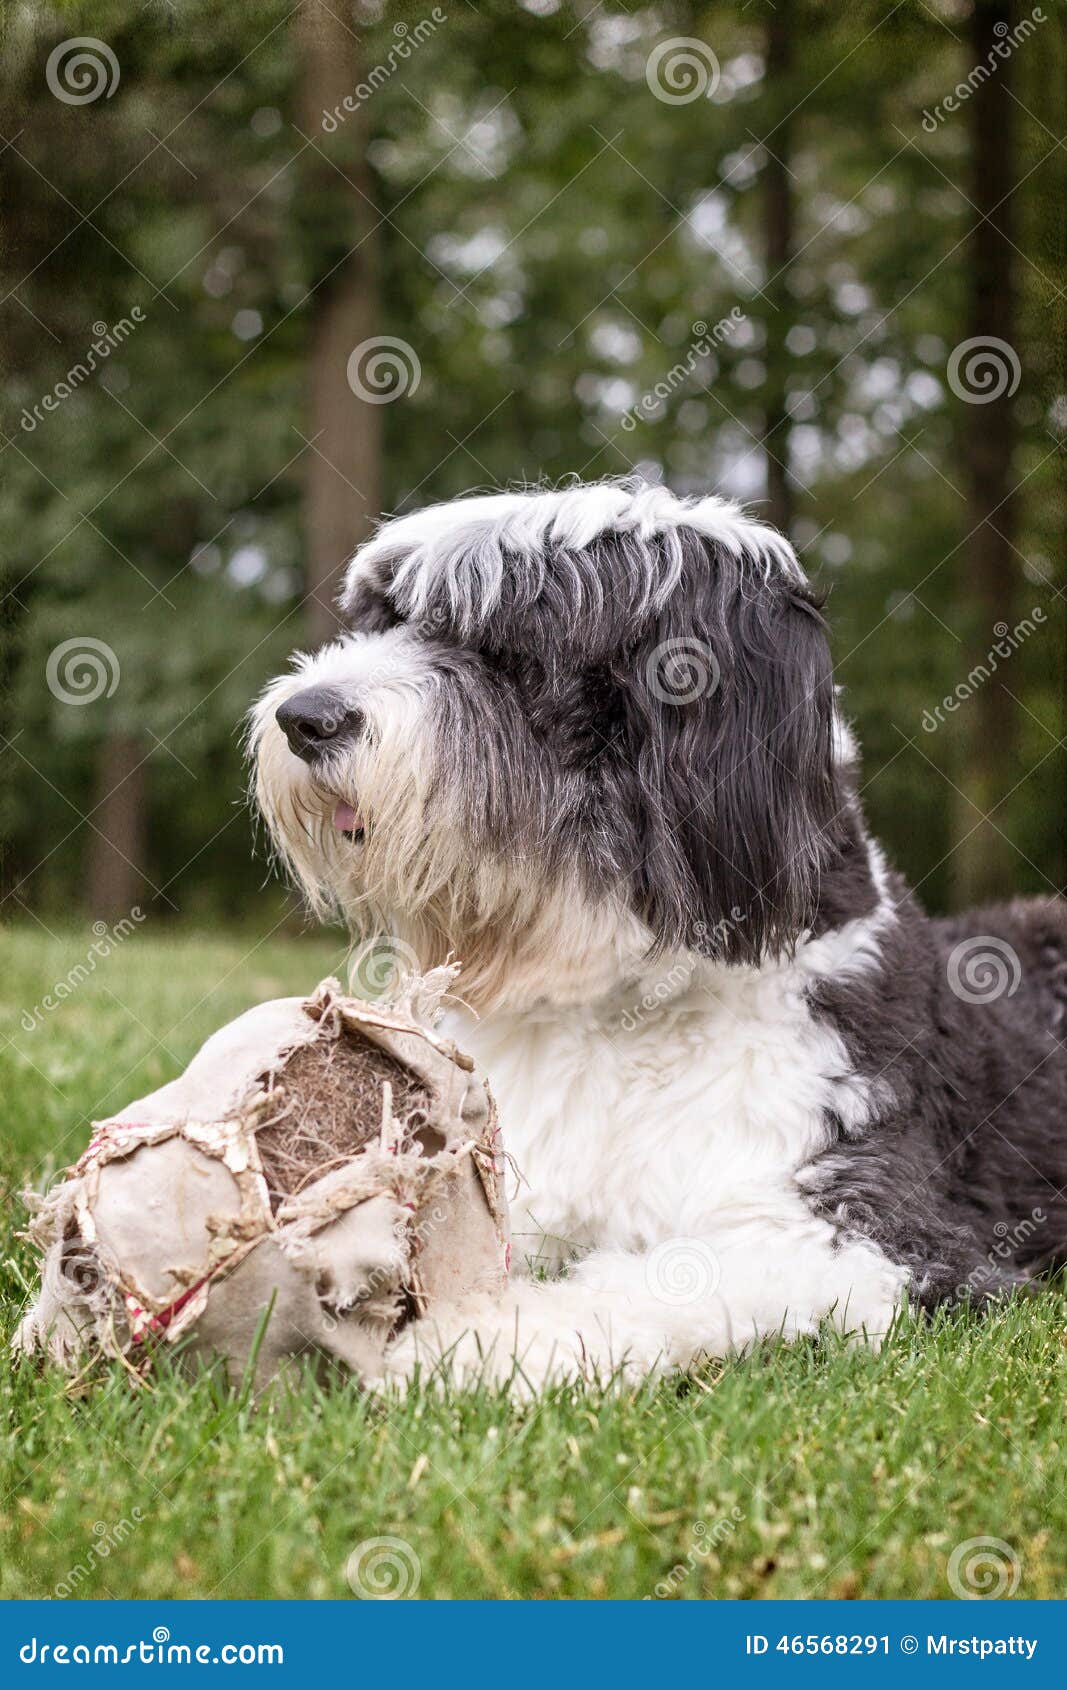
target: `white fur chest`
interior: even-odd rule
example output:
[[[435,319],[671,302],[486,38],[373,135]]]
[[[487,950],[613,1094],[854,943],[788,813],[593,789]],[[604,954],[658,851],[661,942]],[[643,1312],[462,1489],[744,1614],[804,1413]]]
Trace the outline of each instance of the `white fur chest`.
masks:
[[[841,1038],[813,1017],[803,994],[811,974],[799,965],[758,970],[696,970],[686,963],[681,981],[669,974],[598,1005],[498,1015],[476,1024],[468,1015],[453,1016],[448,1030],[486,1071],[499,1105],[504,1141],[523,1179],[512,1204],[517,1256],[540,1256],[550,1267],[577,1249],[645,1250],[668,1237],[703,1236],[728,1245],[753,1227],[797,1214],[801,1201],[793,1177],[827,1143],[826,1111],[833,1108],[848,1125],[858,1125],[870,1107],[869,1088],[852,1073]]]

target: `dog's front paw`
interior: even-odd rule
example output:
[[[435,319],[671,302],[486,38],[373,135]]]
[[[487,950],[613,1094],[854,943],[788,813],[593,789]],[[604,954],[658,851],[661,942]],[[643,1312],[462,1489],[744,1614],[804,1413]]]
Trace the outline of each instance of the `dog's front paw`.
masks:
[[[641,1356],[634,1348],[617,1352],[599,1327],[583,1332],[568,1323],[531,1319],[527,1309],[523,1321],[511,1302],[493,1303],[487,1300],[484,1306],[441,1309],[409,1325],[387,1349],[376,1388],[405,1392],[416,1378],[421,1388],[473,1390],[482,1387],[505,1390],[517,1400],[529,1400],[555,1384],[573,1382],[604,1386],[613,1383],[629,1383],[659,1369],[661,1356]]]
[[[528,1400],[554,1380],[585,1377],[577,1354],[558,1354],[558,1346],[550,1348],[537,1339],[516,1352],[514,1330],[458,1318],[449,1320],[445,1311],[437,1311],[436,1315],[412,1322],[386,1350],[380,1375],[373,1383],[380,1392],[396,1391],[404,1395],[416,1382],[421,1389],[443,1390],[505,1389],[518,1400]]]

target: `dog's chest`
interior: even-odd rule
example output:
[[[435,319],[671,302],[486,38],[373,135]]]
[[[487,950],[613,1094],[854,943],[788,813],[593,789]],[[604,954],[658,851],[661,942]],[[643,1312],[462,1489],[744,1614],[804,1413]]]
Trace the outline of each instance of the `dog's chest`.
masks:
[[[507,1015],[449,1028],[487,1073],[499,1107],[505,1145],[522,1177],[512,1208],[518,1248],[544,1235],[544,1256],[550,1261],[590,1246],[642,1250],[667,1237],[717,1234],[797,1201],[792,1177],[828,1142],[827,1111],[833,1109],[854,1124],[867,1106],[864,1089],[849,1072],[846,1053],[838,1035],[812,1017],[799,984],[786,972],[772,977],[743,978],[732,990],[687,992],[667,1003]]]

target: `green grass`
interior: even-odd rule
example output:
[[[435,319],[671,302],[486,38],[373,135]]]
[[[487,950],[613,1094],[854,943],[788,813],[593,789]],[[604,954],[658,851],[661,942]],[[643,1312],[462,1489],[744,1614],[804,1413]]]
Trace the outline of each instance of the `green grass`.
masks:
[[[326,1389],[311,1380],[265,1407],[164,1367],[138,1392],[118,1368],[73,1391],[53,1372],[3,1366],[4,1421],[0,1483],[0,1596],[103,1596],[346,1597],[348,1557],[368,1538],[401,1538],[424,1597],[645,1596],[669,1586],[675,1597],[948,1596],[947,1557],[962,1540],[991,1536],[1007,1543],[1021,1566],[1018,1596],[1063,1596],[1067,1514],[1065,1299],[1052,1289],[982,1322],[962,1316],[932,1327],[904,1326],[878,1356],[827,1342],[770,1350],[698,1377],[615,1393],[560,1389],[538,1405],[516,1406],[491,1392],[445,1399],[419,1393],[386,1408],[342,1384]],[[93,934],[0,930],[5,1048],[0,1053],[0,1172],[9,1191],[40,1181],[84,1147],[89,1121],[174,1075],[213,1027],[264,996],[303,990],[341,962],[330,942],[135,933],[31,1033],[19,1023],[86,952]],[[32,1253],[15,1235],[24,1218],[12,1199],[4,1206],[3,1323],[5,1341],[33,1282]]]

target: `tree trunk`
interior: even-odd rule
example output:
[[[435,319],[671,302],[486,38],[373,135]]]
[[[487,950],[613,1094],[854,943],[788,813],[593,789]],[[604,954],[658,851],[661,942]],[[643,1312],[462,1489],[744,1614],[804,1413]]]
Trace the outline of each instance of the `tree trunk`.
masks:
[[[767,519],[788,535],[794,514],[793,490],[787,475],[789,444],[788,390],[789,354],[785,341],[791,322],[788,270],[794,251],[794,207],[790,169],[793,121],[790,114],[793,60],[794,0],[779,0],[766,23],[766,75],[776,126],[767,141],[768,152],[763,171],[763,208],[767,311],[765,357],[766,374],[764,427]]]
[[[362,69],[359,45],[341,17],[346,8],[321,5],[320,0],[302,0],[297,24],[302,63],[301,128],[312,143],[301,159],[303,211],[316,286],[310,300],[308,433],[313,443],[305,451],[306,621],[315,641],[334,637],[340,625],[333,606],[347,560],[369,532],[381,509],[381,405],[360,397],[349,381],[349,359],[379,331],[376,214],[366,153],[365,106],[346,112],[341,102],[355,102]],[[338,115],[323,127],[324,113]]]
[[[26,890],[22,882],[36,864],[16,848],[12,800],[22,771],[19,755],[12,743],[19,727],[14,689],[29,605],[37,583],[29,558],[19,559],[17,548],[9,544],[0,563],[0,921],[17,915],[17,903]],[[26,257],[29,245],[22,219],[11,210],[10,158],[5,159],[8,179],[0,209],[0,294],[6,296],[34,266]],[[5,399],[0,425],[5,436],[18,434],[10,396],[17,391],[17,380],[31,360],[24,354],[22,371],[7,307],[0,343],[0,381]],[[13,73],[5,82],[0,99],[0,134],[16,137],[24,125],[25,102],[21,78]],[[0,51],[8,50],[13,64],[19,63],[13,44],[19,22],[8,8],[0,13]]]
[[[133,907],[144,900],[150,888],[139,865],[144,862],[146,846],[144,744],[134,737],[117,733],[102,743],[98,754],[92,823],[88,841],[88,912],[95,918],[111,920],[128,915]]]
[[[973,664],[984,659],[998,638],[998,625],[1014,626],[1018,561],[1013,548],[1018,526],[1013,467],[1017,432],[1011,388],[1015,385],[1017,324],[1013,253],[1016,107],[1009,90],[1014,77],[1012,58],[992,59],[998,68],[979,86],[969,104],[972,171],[970,196],[976,210],[968,257],[971,292],[968,337],[982,342],[973,355],[984,360],[980,380],[994,379],[997,398],[960,404],[968,495],[967,526],[972,535],[963,553],[962,596],[974,609],[967,652]],[[953,856],[954,890],[961,905],[1010,895],[1018,859],[1006,837],[1004,811],[984,820],[1018,781],[1016,709],[998,673],[980,686],[962,716],[966,729],[965,760],[959,784],[966,800],[957,811],[962,836]],[[967,54],[968,65],[987,64],[1017,8],[1004,0],[974,0]],[[979,373],[968,379],[965,357],[958,375],[959,392],[974,393]]]
[[[1043,214],[1039,226],[1041,248],[1040,269],[1049,281],[1039,291],[1037,309],[1029,313],[1029,354],[1043,368],[1042,401],[1046,415],[1056,415],[1067,392],[1067,164],[1062,149],[1048,160],[1052,181],[1041,181],[1048,143],[1045,127],[1059,136],[1067,132],[1067,38],[1061,28],[1040,62],[1025,59],[1020,67],[1022,99],[1038,121],[1024,128],[1028,141],[1027,157],[1019,162],[1041,182]],[[1059,618],[1059,752],[1045,764],[1041,775],[1051,772],[1048,789],[1056,817],[1049,874],[1063,895],[1067,893],[1067,557],[1063,557],[1062,537],[1067,533],[1067,448],[1061,434],[1055,477],[1043,527],[1047,536],[1060,538],[1061,565],[1051,584],[1060,596],[1050,602],[1054,619]]]
[[[1067,177],[1061,152],[1054,159],[1059,190],[1056,197],[1057,215],[1046,219],[1046,239],[1059,292],[1049,307],[1053,322],[1053,350],[1046,397],[1049,408],[1067,391],[1067,207]],[[1056,788],[1058,795],[1058,852],[1053,872],[1062,895],[1067,894],[1067,614],[1067,577],[1059,585],[1062,632],[1060,671],[1060,754],[1053,764],[1057,771]],[[1061,135],[1067,130],[1067,52],[1062,31],[1055,44],[1057,75],[1041,79],[1038,100],[1046,86],[1049,93],[1048,103]],[[1054,533],[1067,534],[1067,452],[1062,441],[1057,462],[1057,522]]]

